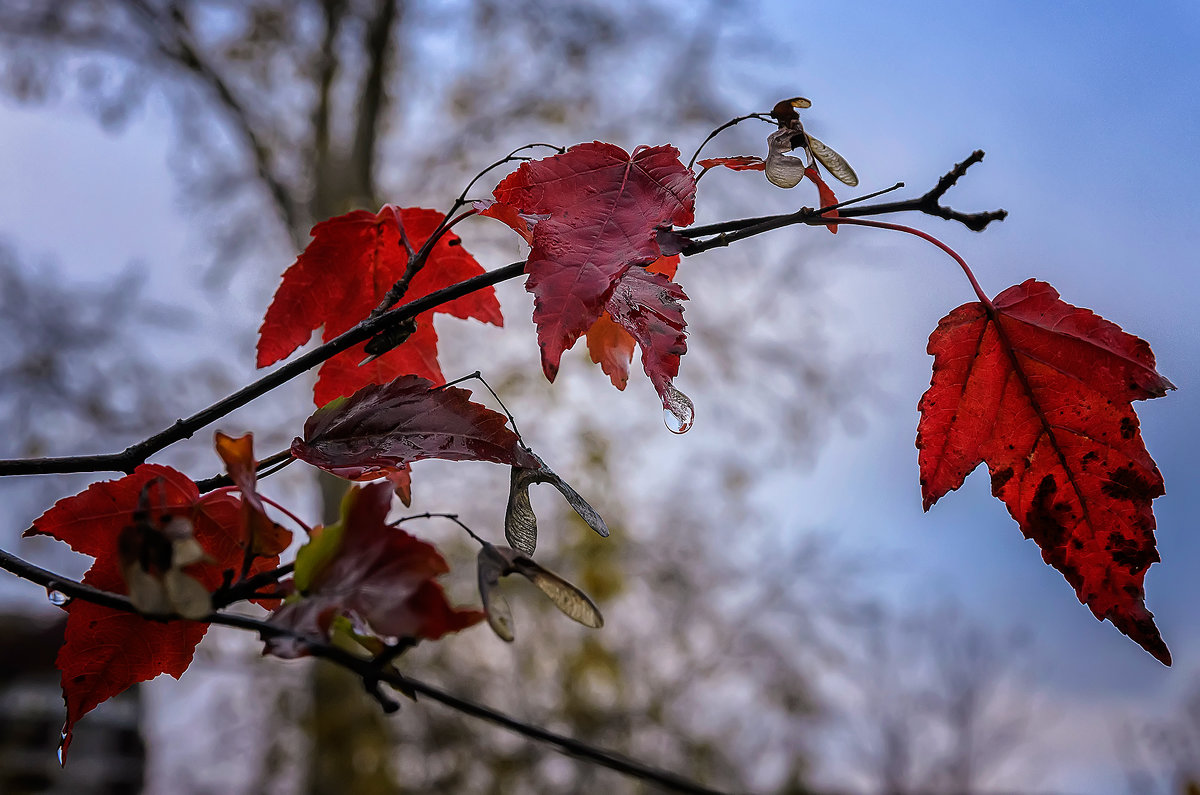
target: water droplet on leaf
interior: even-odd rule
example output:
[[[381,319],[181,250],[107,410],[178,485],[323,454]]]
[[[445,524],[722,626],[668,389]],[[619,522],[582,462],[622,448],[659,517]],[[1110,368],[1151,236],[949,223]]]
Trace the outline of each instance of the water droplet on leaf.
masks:
[[[683,393],[673,386],[668,385],[664,399],[664,423],[671,432],[677,434],[683,434],[691,428],[694,420],[694,406],[691,400]]]

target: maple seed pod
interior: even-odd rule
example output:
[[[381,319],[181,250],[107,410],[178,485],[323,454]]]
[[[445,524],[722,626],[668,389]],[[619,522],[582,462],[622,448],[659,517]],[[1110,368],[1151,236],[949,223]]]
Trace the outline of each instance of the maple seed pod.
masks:
[[[811,107],[811,101],[803,97],[793,97],[793,98],[781,100],[774,106],[770,114],[781,126],[785,126],[793,121],[798,121],[799,117],[796,111],[797,108],[804,109]]]
[[[482,547],[478,557],[478,578],[480,594],[489,625],[499,637],[508,642],[513,640],[511,609],[503,596],[496,591],[500,578],[515,573],[525,577],[548,597],[564,615],[589,628],[603,627],[603,618],[598,608],[582,590],[558,575],[544,568],[527,556],[516,550],[502,548],[481,541]]]
[[[529,486],[535,483],[550,483],[557,489],[586,524],[602,537],[608,537],[609,533],[607,526],[600,514],[568,484],[535,455],[540,468],[513,467],[510,479],[510,491],[505,520],[505,537],[511,547],[529,556],[535,552],[537,537],[537,521],[530,503]]]
[[[768,135],[768,155],[765,162],[765,174],[768,180],[777,186],[785,189],[795,187],[804,177],[804,172],[808,165],[804,160],[785,154],[796,149],[794,142],[794,130],[785,127]]]

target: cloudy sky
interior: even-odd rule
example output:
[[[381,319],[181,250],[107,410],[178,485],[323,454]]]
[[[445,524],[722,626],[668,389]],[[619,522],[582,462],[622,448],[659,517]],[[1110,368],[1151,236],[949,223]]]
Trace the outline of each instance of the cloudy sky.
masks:
[[[959,600],[974,616],[1000,627],[1023,626],[1035,640],[1033,683],[1060,713],[1061,736],[1045,784],[1073,792],[1117,791],[1123,786],[1111,743],[1123,725],[1167,712],[1200,673],[1200,629],[1190,611],[1200,600],[1200,539],[1192,529],[1200,510],[1200,468],[1193,452],[1200,444],[1200,344],[1195,317],[1200,281],[1194,238],[1200,210],[1196,141],[1200,136],[1200,7],[1190,3],[858,3],[806,8],[788,2],[764,7],[763,22],[786,32],[789,45],[772,54],[771,86],[785,82],[813,100],[809,128],[853,162],[867,191],[903,180],[919,193],[976,147],[988,155],[946,199],[962,210],[1007,208],[1010,218],[979,236],[935,219],[910,219],[950,243],[971,263],[985,290],[992,294],[1032,276],[1049,281],[1069,303],[1087,307],[1151,342],[1162,372],[1180,388],[1166,398],[1139,406],[1145,440],[1166,478],[1167,495],[1155,503],[1163,562],[1150,569],[1145,590],[1176,664],[1166,670],[1108,624],[1097,623],[989,493],[983,472],[922,515],[913,443],[917,401],[930,379],[924,341],[940,317],[973,296],[954,263],[921,241],[864,229],[843,229],[834,256],[822,249],[837,346],[876,354],[880,368],[870,376],[879,396],[853,431],[837,429],[813,466],[781,472],[760,487],[757,497],[791,525],[803,505],[803,525],[836,533],[851,550],[868,551],[892,568],[884,586],[902,598]],[[155,103],[119,136],[103,133],[86,114],[66,103],[32,109],[0,103],[0,234],[32,262],[52,258],[69,275],[104,279],[131,263],[194,263],[197,244],[166,166],[171,125]],[[751,40],[744,29],[722,41],[730,116],[776,99],[760,95],[762,62],[738,57]],[[148,265],[149,293],[169,300],[183,276]]]

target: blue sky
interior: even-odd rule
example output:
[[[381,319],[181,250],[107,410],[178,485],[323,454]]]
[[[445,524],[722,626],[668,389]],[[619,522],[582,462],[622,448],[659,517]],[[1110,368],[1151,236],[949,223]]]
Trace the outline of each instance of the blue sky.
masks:
[[[1032,276],[1051,282],[1069,303],[1089,307],[1152,343],[1161,370],[1180,388],[1166,398],[1139,405],[1145,440],[1166,478],[1167,495],[1155,502],[1162,562],[1147,575],[1148,602],[1175,654],[1175,668],[1165,670],[1112,628],[1093,619],[1058,573],[1048,568],[990,492],[983,471],[922,516],[913,443],[918,398],[928,384],[930,362],[924,351],[925,339],[943,313],[972,297],[952,261],[917,240],[879,240],[871,230],[843,230],[860,238],[859,264],[833,286],[847,335],[886,354],[884,405],[861,435],[844,435],[826,449],[814,472],[781,475],[777,490],[802,503],[821,505],[822,524],[896,564],[896,590],[920,599],[945,594],[1000,625],[1024,625],[1035,638],[1040,684],[1067,703],[1107,704],[1114,730],[1123,716],[1168,709],[1200,669],[1200,634],[1194,617],[1200,544],[1193,530],[1200,508],[1197,464],[1200,346],[1194,314],[1200,291],[1195,242],[1199,164],[1194,143],[1200,130],[1200,8],[1193,4],[1043,3],[858,3],[807,15],[796,14],[795,61],[789,64],[799,89],[814,100],[810,128],[852,160],[867,190],[901,178],[917,190],[976,147],[988,155],[947,198],[961,210],[1007,208],[1010,218],[979,236],[930,218],[910,221],[940,236],[965,256],[990,295]],[[1111,749],[1097,748],[1092,758],[1060,759],[1052,781],[1097,792],[1121,789]]]
[[[953,262],[922,242],[872,230],[846,229],[818,257],[840,325],[831,331],[837,346],[879,353],[884,365],[871,377],[884,390],[860,432],[837,431],[811,468],[781,471],[757,493],[764,505],[790,520],[798,503],[808,508],[803,524],[836,533],[851,550],[869,551],[891,565],[886,587],[905,599],[956,599],[984,621],[1027,628],[1035,640],[1036,684],[1062,707],[1065,733],[1093,736],[1098,713],[1113,726],[1166,711],[1200,672],[1200,630],[1192,612],[1200,600],[1200,540],[1192,529],[1200,512],[1196,450],[1200,445],[1200,346],[1194,318],[1200,285],[1194,239],[1199,215],[1200,7],[1189,3],[858,3],[815,7],[765,6],[761,13],[791,36],[765,79],[760,61],[739,61],[733,51],[723,78],[731,115],[775,101],[778,85],[813,99],[809,128],[851,160],[867,191],[904,179],[916,193],[976,147],[988,155],[946,199],[961,210],[1006,208],[1011,216],[980,236],[928,217],[908,220],[945,239],[970,261],[985,290],[993,294],[1032,275],[1051,282],[1069,303],[1086,306],[1150,342],[1178,393],[1139,406],[1145,439],[1167,480],[1167,495],[1155,503],[1163,561],[1147,574],[1148,602],[1176,659],[1167,671],[1109,625],[1094,620],[1059,574],[1045,566],[978,473],[924,516],[921,511],[913,443],[917,401],[930,378],[924,340],[944,313],[973,297]],[[41,111],[0,104],[0,233],[32,261],[52,255],[71,276],[105,279],[130,261],[195,263],[198,236],[181,212],[166,163],[169,128],[162,108],[154,104],[121,136],[108,136],[67,102]],[[1120,790],[1111,749],[1097,746],[1057,760],[1047,782],[1075,792]],[[150,269],[151,294],[170,297],[181,276]],[[136,238],[124,233],[132,216],[140,219]],[[722,46],[746,47],[745,30]]]

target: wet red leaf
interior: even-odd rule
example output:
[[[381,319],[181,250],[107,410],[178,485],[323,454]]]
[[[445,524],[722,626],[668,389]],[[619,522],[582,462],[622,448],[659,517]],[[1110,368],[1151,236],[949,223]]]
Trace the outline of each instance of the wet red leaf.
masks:
[[[283,277],[260,330],[257,363],[262,368],[288,356],[311,337],[313,330],[323,326],[322,340],[330,340],[366,318],[406,270],[408,257],[395,216],[398,211],[410,244],[418,250],[442,220],[442,214],[429,209],[384,207],[378,214],[360,210],[319,223],[312,230],[313,240]],[[370,383],[386,383],[400,375],[415,374],[439,383],[444,381],[437,358],[437,336],[432,322],[436,312],[497,325],[504,324],[493,288],[486,288],[417,315],[417,330],[402,344],[360,367],[367,354],[360,344],[322,364],[313,397],[318,406]],[[436,243],[424,268],[413,279],[403,301],[411,301],[484,272],[479,263],[463,249],[458,237],[449,232]]]
[[[635,342],[642,347],[642,366],[665,403],[667,387],[678,373],[680,358],[686,351],[685,323],[680,302],[687,299],[681,288],[671,280],[678,266],[679,256],[661,258],[646,268],[633,267],[622,276],[605,305],[605,312],[587,332],[587,344],[592,360],[600,365],[617,389],[623,389],[627,383]]]
[[[934,357],[932,384],[921,400],[917,444],[925,509],[958,486],[980,462],[988,463],[994,495],[1004,502],[1026,536],[1040,545],[1044,561],[1058,569],[1099,619],[1106,619],[1166,665],[1171,656],[1144,604],[1143,580],[1147,568],[1159,559],[1155,544],[1152,499],[1163,494],[1163,481],[1142,440],[1131,401],[1163,396],[1173,385],[1154,370],[1154,357],[1148,344],[1086,309],[1065,304],[1051,286],[1031,279],[996,296],[994,315],[981,303],[964,304],[945,317],[931,336],[928,349]]]
[[[694,219],[695,178],[679,160],[676,148],[668,146],[640,147],[631,155],[615,145],[595,142],[574,146],[565,153],[525,164],[502,181],[493,193],[498,201],[524,213],[549,215],[534,226],[526,287],[535,297],[534,313],[545,376],[553,381],[563,353],[596,322],[618,280],[631,265],[651,263],[661,256],[655,229],[666,226],[688,226]]]

